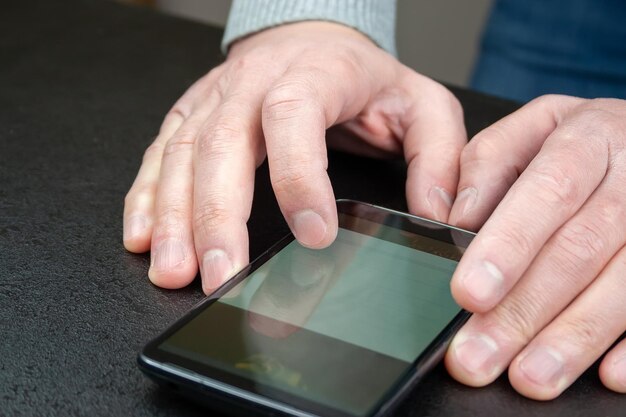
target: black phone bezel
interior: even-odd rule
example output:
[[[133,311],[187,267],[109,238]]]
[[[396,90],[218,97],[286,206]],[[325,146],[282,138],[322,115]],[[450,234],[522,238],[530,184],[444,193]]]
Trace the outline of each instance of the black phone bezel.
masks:
[[[186,396],[227,413],[237,415],[288,415],[301,416],[360,417],[293,395],[272,387],[263,386],[263,392],[272,392],[274,399],[260,394],[254,387],[260,384],[213,367],[158,349],[159,345],[196,316],[245,279],[258,268],[295,239],[290,233],[244,268],[214,293],[193,307],[191,311],[146,345],[137,358],[140,369],[150,377],[163,384],[174,387]],[[437,222],[354,200],[337,200],[338,212],[466,248],[475,233]],[[423,377],[441,360],[454,334],[469,319],[470,313],[464,310],[460,311],[413,363],[403,377],[395,383],[367,417],[377,417],[388,415]]]

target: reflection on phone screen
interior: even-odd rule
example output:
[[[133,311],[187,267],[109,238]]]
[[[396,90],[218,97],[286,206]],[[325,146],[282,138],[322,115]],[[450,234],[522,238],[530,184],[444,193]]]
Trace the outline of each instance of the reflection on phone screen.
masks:
[[[259,393],[268,387],[354,415],[366,415],[395,383],[401,378],[416,359],[460,310],[450,295],[449,282],[463,249],[454,245],[369,221],[341,214],[340,227],[336,241],[325,250],[309,250],[292,241],[233,290],[197,316],[163,343],[160,348],[256,382]]]

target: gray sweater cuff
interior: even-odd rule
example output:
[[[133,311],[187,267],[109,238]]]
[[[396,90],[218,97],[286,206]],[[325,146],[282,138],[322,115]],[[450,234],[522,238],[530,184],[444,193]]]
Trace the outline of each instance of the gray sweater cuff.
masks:
[[[236,40],[245,36],[265,29],[283,24],[301,21],[318,20],[330,21],[340,23],[356,29],[367,36],[379,46],[392,54],[396,55],[395,38],[395,23],[396,1],[392,0],[234,0],[231,8],[222,43],[222,51],[226,53],[230,44]]]

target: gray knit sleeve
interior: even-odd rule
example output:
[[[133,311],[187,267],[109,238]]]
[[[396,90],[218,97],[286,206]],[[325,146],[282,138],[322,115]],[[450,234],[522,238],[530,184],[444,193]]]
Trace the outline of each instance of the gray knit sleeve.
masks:
[[[222,49],[225,54],[229,45],[235,40],[258,31],[285,23],[312,20],[320,20],[336,22],[355,28],[370,38],[378,45],[392,54],[396,55],[395,38],[395,24],[396,0],[234,0],[231,8],[222,43]]]

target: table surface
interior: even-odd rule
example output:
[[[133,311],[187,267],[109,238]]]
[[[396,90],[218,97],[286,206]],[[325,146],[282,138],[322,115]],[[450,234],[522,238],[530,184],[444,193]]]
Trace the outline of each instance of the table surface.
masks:
[[[198,282],[183,290],[169,291],[153,287],[147,279],[148,256],[126,253],[121,243],[123,198],[137,171],[142,154],[168,108],[194,80],[221,61],[219,49],[221,30],[141,9],[102,1],[74,0],[61,1],[35,0],[3,3],[0,20],[0,416],[59,415],[206,416],[206,410],[157,387],[140,373],[134,359],[143,345],[203,297]],[[597,364],[556,401],[542,403],[528,400],[515,393],[504,376],[486,388],[473,389],[454,382],[440,365],[410,396],[396,414],[416,416],[475,415],[556,416],[595,415],[626,416],[626,397],[604,390],[597,376]],[[396,161],[374,161],[331,152],[329,171],[337,197],[358,199],[398,209],[404,209],[404,165]],[[249,225],[253,258],[287,232],[269,185],[266,166],[259,168],[254,207]],[[516,108],[515,104],[456,89],[465,109],[470,134]]]

